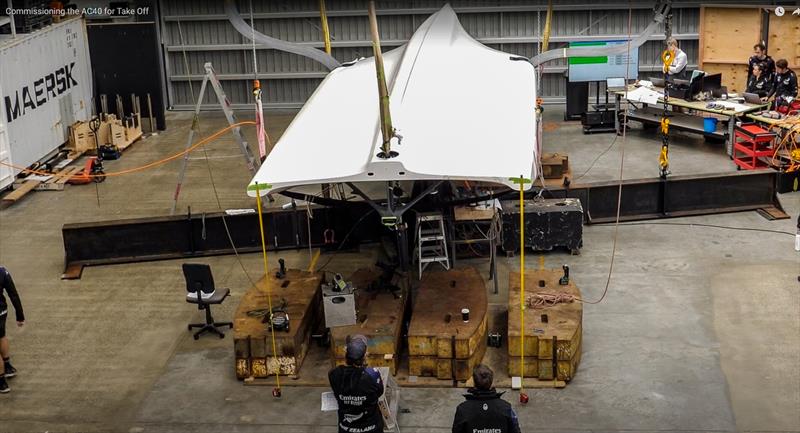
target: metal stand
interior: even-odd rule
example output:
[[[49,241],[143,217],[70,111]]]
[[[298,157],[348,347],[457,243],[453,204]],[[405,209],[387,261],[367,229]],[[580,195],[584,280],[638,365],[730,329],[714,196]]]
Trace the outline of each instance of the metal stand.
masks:
[[[498,229],[496,233],[493,233],[493,227],[499,227],[501,223],[499,215],[496,208],[491,207],[491,215],[488,219],[482,216],[478,217],[465,217],[458,214],[458,209],[454,209],[453,221],[451,225],[451,246],[452,252],[451,254],[452,266],[455,267],[457,256],[457,246],[484,243],[488,244],[489,248],[490,269],[489,270],[489,280],[493,281],[493,293],[498,294],[499,290],[497,276],[496,255],[497,243],[497,239],[500,234],[501,230]],[[486,231],[480,231],[482,235],[470,238],[466,237],[459,239],[457,235],[457,226],[466,225],[483,226]]]
[[[199,114],[207,85],[210,82],[229,125],[233,125],[238,123],[230,103],[216,75],[211,63],[207,62],[204,66],[206,73],[203,80],[195,107],[194,116],[192,124],[185,148],[188,150],[192,145],[194,136],[197,131],[199,123]],[[242,135],[240,127],[237,126],[232,128],[232,133],[240,148],[250,171],[255,174],[260,166],[260,161],[253,155],[247,142]],[[185,176],[186,169],[189,158],[188,151],[184,156],[175,191],[174,198],[171,210],[171,214],[175,214],[178,199]]]

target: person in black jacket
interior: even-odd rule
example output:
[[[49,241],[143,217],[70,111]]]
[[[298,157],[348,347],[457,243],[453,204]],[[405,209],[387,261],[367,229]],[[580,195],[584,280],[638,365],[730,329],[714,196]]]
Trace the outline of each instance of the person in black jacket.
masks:
[[[473,371],[474,388],[470,388],[465,396],[466,400],[457,407],[452,428],[452,433],[521,433],[517,417],[510,404],[501,398],[502,394],[497,392],[492,386],[493,380],[493,370],[482,364],[478,364]]]
[[[767,54],[767,50],[765,44],[761,43],[758,43],[753,46],[754,51],[754,55],[749,58],[748,63],[748,83],[753,74],[753,69],[756,64],[763,63],[763,67],[761,68],[762,74],[766,78],[771,80],[775,69],[775,63],[772,57]]]
[[[765,71],[766,67],[763,63],[758,63],[753,66],[753,74],[748,80],[746,93],[755,93],[765,101],[770,92],[772,87],[772,81],[771,76],[766,75]]]
[[[338,432],[343,433],[378,433],[383,432],[384,426],[383,418],[377,403],[384,391],[384,385],[378,371],[366,366],[367,340],[364,335],[354,335],[347,338],[346,347],[346,365],[336,367],[329,372],[329,381],[338,403]]]
[[[8,338],[6,336],[5,326],[8,313],[7,303],[4,292],[7,292],[10,300],[15,310],[17,325],[23,327],[25,319],[20,299],[12,278],[10,274],[4,267],[0,266],[0,354],[3,360],[3,365],[0,369],[0,393],[6,393],[10,392],[6,379],[16,376],[17,370],[10,364],[10,355]]]
[[[776,63],[776,71],[774,83],[769,96],[775,96],[776,99],[781,98],[796,98],[798,91],[798,85],[796,73],[788,67],[788,61],[785,59],[779,59]]]

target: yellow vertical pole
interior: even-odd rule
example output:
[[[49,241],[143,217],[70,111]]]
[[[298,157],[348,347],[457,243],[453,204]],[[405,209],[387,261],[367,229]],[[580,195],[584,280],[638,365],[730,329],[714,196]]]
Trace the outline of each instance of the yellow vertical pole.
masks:
[[[548,6],[545,25],[543,35],[541,52],[545,52],[548,51],[549,42],[551,30],[551,26],[553,10],[552,0],[548,0]]]
[[[321,28],[323,35],[324,49],[327,54],[331,54],[331,47],[330,34],[328,24],[325,2],[325,0],[319,0],[320,17],[321,23]]]
[[[269,274],[265,232],[263,218],[263,211],[260,191],[261,189],[261,185],[255,182],[256,197],[258,212],[258,216],[262,249],[263,263],[265,275],[264,279],[267,291],[268,307],[271,315],[272,311],[271,292],[270,282],[268,276]],[[273,353],[273,356],[277,362],[277,353],[275,336],[274,331],[270,333]],[[275,373],[277,389],[276,397],[280,396],[280,378],[279,363]]]
[[[524,213],[524,178],[520,175],[520,192],[519,196],[520,204],[520,334],[520,375],[521,381],[520,392],[524,391],[524,336],[525,332],[524,323],[525,278],[524,273],[525,268],[524,263],[525,240],[524,235],[525,222]]]
[[[389,97],[382,54],[380,45],[380,41],[375,4],[374,0],[370,0],[368,4],[368,12],[373,45],[378,86],[381,127],[383,143],[382,150],[386,158],[389,158],[391,153],[390,141],[394,134],[389,107]]]
[[[324,47],[325,52],[330,55],[331,53],[331,48],[330,33],[328,24],[325,0],[319,0],[319,4],[321,25]],[[322,194],[324,198],[330,198],[330,188],[331,184],[322,184]]]
[[[509,178],[510,181],[519,185],[519,197],[520,217],[519,221],[520,227],[520,314],[520,370],[519,374],[521,381],[521,385],[520,389],[521,397],[525,397],[525,402],[527,402],[527,397],[523,394],[524,386],[524,338],[525,332],[524,321],[525,299],[525,277],[524,273],[525,269],[524,257],[525,245],[525,237],[524,233],[525,229],[524,202],[524,184],[531,183],[531,179],[526,179],[521,175],[517,178]]]

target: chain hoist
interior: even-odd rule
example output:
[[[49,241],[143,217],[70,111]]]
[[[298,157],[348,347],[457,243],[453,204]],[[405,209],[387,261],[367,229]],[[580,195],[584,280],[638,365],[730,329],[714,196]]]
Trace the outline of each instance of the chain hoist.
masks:
[[[663,70],[665,77],[665,86],[663,100],[663,111],[660,123],[660,129],[662,137],[662,144],[659,156],[659,174],[662,179],[666,179],[669,173],[669,127],[670,121],[668,117],[669,93],[668,89],[669,85],[668,79],[669,69],[675,56],[673,52],[667,49],[660,55],[664,66]]]

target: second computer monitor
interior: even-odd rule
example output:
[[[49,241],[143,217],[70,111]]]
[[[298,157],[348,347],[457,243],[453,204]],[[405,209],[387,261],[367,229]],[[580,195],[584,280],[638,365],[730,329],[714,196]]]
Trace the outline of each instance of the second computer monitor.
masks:
[[[708,92],[718,89],[722,87],[721,79],[723,74],[714,74],[712,75],[706,75],[702,78],[703,82],[702,86],[702,90]]]

